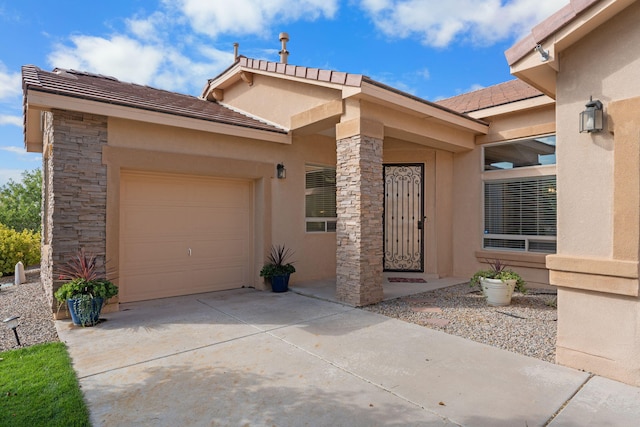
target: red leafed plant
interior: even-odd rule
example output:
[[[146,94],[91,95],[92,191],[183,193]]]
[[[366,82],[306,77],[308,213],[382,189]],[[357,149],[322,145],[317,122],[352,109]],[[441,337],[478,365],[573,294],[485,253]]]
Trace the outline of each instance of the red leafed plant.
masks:
[[[82,279],[88,282],[96,280],[99,278],[97,270],[97,260],[95,255],[86,253],[85,249],[83,247],[79,252],[70,259],[64,266],[60,267],[58,272],[60,280],[67,280]]]

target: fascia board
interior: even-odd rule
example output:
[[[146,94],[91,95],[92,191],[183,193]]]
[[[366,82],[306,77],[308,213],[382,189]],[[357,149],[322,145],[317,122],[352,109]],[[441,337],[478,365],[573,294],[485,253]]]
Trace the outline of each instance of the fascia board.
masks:
[[[479,123],[475,118],[466,118],[457,114],[439,108],[384,89],[369,83],[363,82],[361,90],[359,94],[374,102],[384,104],[391,104],[402,109],[407,110],[412,114],[424,118],[432,118],[440,120],[448,124],[463,128],[476,133],[483,134],[488,133],[488,124]]]
[[[48,111],[52,109],[58,109],[83,112],[100,115],[157,124],[228,135],[257,140],[262,140],[284,144],[291,144],[291,135],[272,132],[240,126],[214,122],[205,120],[134,108],[103,103],[95,101],[63,96],[44,92],[29,90],[27,94],[27,104],[29,109],[34,109]]]
[[[483,118],[498,116],[506,114],[518,112],[550,105],[556,103],[553,99],[545,95],[531,98],[502,105],[471,112],[466,114],[471,117],[482,120]]]
[[[607,0],[596,3],[591,8],[581,13],[578,17],[543,40],[538,41],[544,50],[549,51],[551,59],[548,63],[543,63],[545,67],[550,69],[546,74],[558,72],[557,56],[564,50],[586,36],[596,28],[635,2],[637,0]],[[536,75],[527,71],[532,68],[537,68],[541,65],[540,54],[534,50],[536,41],[532,36],[528,36],[532,44],[530,52],[510,65],[511,73],[537,88],[550,95],[555,94],[555,90],[551,90],[547,87],[541,88],[536,81],[538,76],[543,75],[539,70]]]

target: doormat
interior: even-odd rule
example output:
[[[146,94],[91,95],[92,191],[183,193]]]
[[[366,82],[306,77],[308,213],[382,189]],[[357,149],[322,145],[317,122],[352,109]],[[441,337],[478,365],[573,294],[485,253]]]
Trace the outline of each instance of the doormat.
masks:
[[[411,278],[395,277],[392,277],[388,278],[389,283],[390,282],[409,283],[427,283],[427,281],[421,278]]]

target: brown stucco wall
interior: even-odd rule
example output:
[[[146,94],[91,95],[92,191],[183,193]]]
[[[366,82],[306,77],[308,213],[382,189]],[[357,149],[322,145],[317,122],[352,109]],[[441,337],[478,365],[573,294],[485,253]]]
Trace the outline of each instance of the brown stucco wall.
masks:
[[[257,275],[271,244],[285,244],[295,251],[294,259],[297,272],[292,277],[292,282],[334,278],[336,269],[336,233],[305,233],[305,190],[304,185],[305,163],[336,166],[336,146],[333,138],[316,135],[294,137],[292,145],[233,137],[205,132],[110,118],[109,123],[109,145],[105,151],[105,162],[108,167],[110,188],[109,195],[108,245],[110,256],[115,261],[118,257],[118,200],[119,174],[121,169],[140,170],[223,177],[247,178],[254,180],[256,192],[255,201],[256,210],[255,229],[256,234],[254,259],[256,274],[253,285],[262,287],[262,279]],[[281,181],[275,178],[277,163],[283,163],[287,170],[287,178]]]
[[[557,358],[558,363],[583,369],[636,385],[640,385],[640,302],[638,298],[638,252],[639,168],[640,121],[637,110],[640,86],[635,83],[640,72],[640,26],[640,4],[636,2],[583,39],[561,53],[557,87],[559,226],[558,255],[548,259],[553,283],[558,286],[558,325]],[[578,132],[578,116],[591,96],[604,102],[605,131],[591,134]]]

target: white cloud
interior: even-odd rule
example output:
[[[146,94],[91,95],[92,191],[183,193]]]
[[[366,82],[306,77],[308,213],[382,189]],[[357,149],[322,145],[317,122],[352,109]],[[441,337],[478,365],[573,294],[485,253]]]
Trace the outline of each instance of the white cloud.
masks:
[[[0,150],[5,151],[14,155],[18,156],[22,161],[26,160],[27,161],[39,161],[41,156],[39,153],[33,153],[27,152],[24,147],[10,146],[0,146]]]
[[[170,23],[171,19],[161,12],[156,12],[146,18],[142,19],[135,18],[127,19],[126,22],[128,30],[140,40],[152,41],[157,42],[161,40],[163,35],[162,30],[163,27]]]
[[[424,44],[436,47],[444,47],[459,39],[469,40],[476,44],[485,45],[511,38],[519,38],[535,25],[562,7],[569,0],[513,0],[504,2],[499,0],[361,0],[360,5],[370,16],[377,27],[388,36],[400,38],[415,36],[421,38]]]
[[[9,180],[13,180],[15,182],[20,182],[22,178],[22,173],[26,170],[18,169],[4,169],[0,168],[0,186],[7,184]]]
[[[7,98],[11,98],[20,95],[22,92],[21,79],[21,75],[19,72],[13,73],[9,72],[2,62],[0,62],[0,100]]]
[[[298,0],[294,2],[287,0],[250,0],[216,1],[204,2],[200,0],[179,0],[175,6],[188,18],[193,28],[200,33],[215,37],[222,33],[229,34],[262,34],[275,22],[284,22],[301,19],[311,21],[315,20],[321,17],[332,18],[338,9],[339,0]],[[165,5],[169,6],[174,2],[164,1]]]
[[[0,114],[0,125],[12,125],[20,127],[24,126],[23,125],[23,120],[21,116],[17,116],[5,115]]]
[[[71,47],[58,44],[55,49],[48,57],[49,63],[56,67],[90,71],[120,78],[126,81],[131,81],[143,84],[150,84],[163,59],[163,54],[162,50],[154,46],[142,44],[135,40],[125,36],[117,35],[109,39],[92,36],[74,36],[70,39],[75,46]]]
[[[211,47],[210,40],[202,40],[180,27],[187,19],[172,11],[158,11],[145,18],[136,17],[126,20],[126,33],[115,34],[107,38],[84,35],[70,37],[71,45],[58,44],[48,57],[48,61],[52,67],[77,69],[115,77],[122,81],[131,82],[174,91],[198,94],[206,81],[228,67],[234,61],[231,49],[225,52]]]

